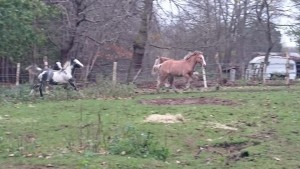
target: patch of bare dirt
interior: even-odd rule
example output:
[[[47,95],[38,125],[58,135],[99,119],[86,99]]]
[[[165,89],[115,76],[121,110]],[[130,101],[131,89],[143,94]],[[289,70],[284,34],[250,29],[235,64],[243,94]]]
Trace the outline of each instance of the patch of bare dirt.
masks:
[[[215,98],[209,98],[201,97],[199,98],[172,98],[154,99],[140,100],[140,103],[146,105],[184,105],[199,104],[203,104],[220,105],[224,105],[228,106],[237,105],[238,103],[231,100]]]
[[[214,145],[208,145],[203,147],[199,147],[199,149],[194,157],[197,159],[201,156],[201,153],[206,152],[210,152],[216,154],[217,154],[226,158],[226,164],[229,165],[233,162],[236,161],[240,160],[240,159],[248,157],[252,155],[249,151],[245,150],[247,147],[252,146],[259,144],[261,143],[259,142],[244,142],[236,143],[224,142]],[[212,161],[213,159],[207,159],[207,163],[213,162]]]

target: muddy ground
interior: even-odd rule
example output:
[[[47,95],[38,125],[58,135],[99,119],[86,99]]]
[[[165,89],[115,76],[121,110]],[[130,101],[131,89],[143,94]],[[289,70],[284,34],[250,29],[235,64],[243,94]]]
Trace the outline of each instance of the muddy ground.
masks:
[[[146,105],[184,105],[199,104],[203,104],[220,105],[233,106],[238,104],[238,103],[231,100],[226,99],[212,98],[202,97],[198,97],[200,98],[170,98],[154,99],[140,100],[140,103]]]

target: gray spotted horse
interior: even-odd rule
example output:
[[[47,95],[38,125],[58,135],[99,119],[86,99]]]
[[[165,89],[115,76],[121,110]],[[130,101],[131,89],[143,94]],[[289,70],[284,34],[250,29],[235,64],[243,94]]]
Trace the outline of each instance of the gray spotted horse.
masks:
[[[76,59],[71,59],[65,63],[63,67],[61,66],[60,62],[56,62],[56,65],[57,67],[53,69],[47,69],[40,73],[38,76],[39,83],[33,86],[33,87],[30,93],[31,95],[38,87],[40,94],[40,96],[43,97],[43,90],[42,90],[45,85],[45,84],[54,85],[61,85],[70,84],[77,92],[77,88],[75,84],[74,77],[74,72],[76,68],[81,68],[85,66],[78,60]]]

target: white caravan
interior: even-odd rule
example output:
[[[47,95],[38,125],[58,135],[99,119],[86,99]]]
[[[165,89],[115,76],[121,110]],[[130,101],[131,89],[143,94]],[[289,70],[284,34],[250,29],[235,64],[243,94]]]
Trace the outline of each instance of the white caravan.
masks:
[[[280,56],[269,56],[269,63],[267,67],[266,74],[266,79],[270,79],[278,77],[285,77],[286,75],[286,70],[287,58]],[[248,65],[248,72],[247,70],[248,79],[254,78],[256,77],[260,77],[265,56],[257,56],[250,61]],[[289,60],[289,79],[294,80],[296,79],[296,66],[295,61],[291,60]]]

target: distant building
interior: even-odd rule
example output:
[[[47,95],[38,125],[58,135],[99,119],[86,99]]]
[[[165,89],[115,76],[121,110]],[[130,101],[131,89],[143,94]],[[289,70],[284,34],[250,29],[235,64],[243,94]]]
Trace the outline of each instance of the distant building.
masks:
[[[286,76],[287,69],[286,65],[288,60],[287,59],[283,53],[270,53],[269,60],[265,76],[267,80],[268,79],[283,78]],[[263,65],[265,57],[264,54],[266,53],[261,53],[257,52],[256,55],[253,59],[249,61],[247,69],[246,74],[247,79],[252,79],[261,78],[263,77],[262,73]],[[290,53],[289,68],[288,70],[289,74],[289,79],[294,80],[300,75],[300,55],[297,53]]]

